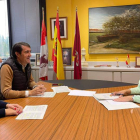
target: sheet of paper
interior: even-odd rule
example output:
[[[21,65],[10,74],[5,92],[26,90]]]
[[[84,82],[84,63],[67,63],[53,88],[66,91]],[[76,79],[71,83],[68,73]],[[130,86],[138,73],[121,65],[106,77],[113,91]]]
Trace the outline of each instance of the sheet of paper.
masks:
[[[132,102],[127,103],[129,102],[117,102],[109,100],[100,100],[99,102],[105,106],[108,110],[116,110],[125,109],[134,108],[138,108],[140,107],[136,104]]]
[[[71,90],[69,94],[67,95],[78,96],[89,96],[93,97],[93,96],[96,92],[97,91],[93,91],[79,90]]]
[[[111,96],[110,97],[111,93],[103,93],[99,94],[95,94],[92,96],[98,100],[112,100],[118,98],[120,96]]]
[[[53,91],[56,93],[57,93],[70,92],[71,90],[67,87],[69,86],[59,86],[55,87],[52,87]]]
[[[118,102],[111,100],[107,100],[109,104],[110,103],[112,105],[131,105],[131,102]]]
[[[28,119],[43,119],[45,113],[48,106],[49,105],[39,105],[35,106],[25,106],[25,109],[24,107],[23,112],[16,117],[17,120]]]
[[[43,92],[45,93],[40,95],[30,96],[31,97],[54,97],[56,93],[54,92]]]

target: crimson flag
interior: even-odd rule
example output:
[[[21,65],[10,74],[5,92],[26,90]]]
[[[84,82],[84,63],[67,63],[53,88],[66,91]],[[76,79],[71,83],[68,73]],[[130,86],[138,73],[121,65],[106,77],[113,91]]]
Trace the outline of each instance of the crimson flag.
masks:
[[[78,17],[77,10],[76,11],[76,25],[75,34],[74,47],[73,52],[73,56],[75,56],[74,61],[74,79],[81,79],[82,74],[81,63],[81,49],[80,36],[79,25],[78,21]]]

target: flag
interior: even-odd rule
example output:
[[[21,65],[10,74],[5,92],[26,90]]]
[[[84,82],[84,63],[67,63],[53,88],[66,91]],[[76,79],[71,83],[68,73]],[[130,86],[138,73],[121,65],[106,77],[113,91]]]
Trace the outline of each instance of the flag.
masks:
[[[44,16],[44,12],[43,10],[43,15],[42,26],[41,37],[41,41],[40,56],[40,63],[39,74],[39,78],[42,80],[48,80],[48,54],[47,39],[47,34],[45,25]]]
[[[52,58],[53,63],[54,61],[53,68],[53,69],[56,74],[56,76],[58,80],[62,80],[65,79],[64,72],[63,63],[62,52],[62,48],[60,36],[60,32],[59,21],[58,9],[57,11],[57,15],[55,24],[54,39],[53,45]]]
[[[73,52],[73,56],[75,56],[74,61],[74,79],[81,79],[82,74],[81,63],[81,50],[80,35],[79,26],[78,19],[77,8],[76,11],[76,25],[75,29],[76,27],[75,32],[74,47]]]
[[[130,58],[128,53],[126,61],[126,65],[129,65],[130,63]]]

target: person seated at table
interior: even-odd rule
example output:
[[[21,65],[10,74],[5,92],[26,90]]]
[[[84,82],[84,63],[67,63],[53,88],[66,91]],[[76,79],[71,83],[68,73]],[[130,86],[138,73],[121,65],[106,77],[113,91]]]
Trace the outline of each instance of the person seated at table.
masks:
[[[23,109],[20,105],[16,104],[11,104],[4,102],[0,100],[0,119],[2,117],[14,115],[18,115],[18,114],[22,113]]]
[[[137,87],[128,89],[115,92],[112,93],[112,95],[120,95],[119,98],[115,99],[114,100],[114,101],[123,102],[135,102],[140,103],[140,80],[139,83]]]
[[[43,94],[46,89],[44,86],[45,85],[36,85],[35,81],[33,79],[31,72],[30,58],[31,56],[31,48],[29,44],[24,42],[19,42],[14,45],[12,49],[12,56],[7,59],[1,66],[1,92],[4,97],[4,99],[14,98],[27,97],[31,95]]]

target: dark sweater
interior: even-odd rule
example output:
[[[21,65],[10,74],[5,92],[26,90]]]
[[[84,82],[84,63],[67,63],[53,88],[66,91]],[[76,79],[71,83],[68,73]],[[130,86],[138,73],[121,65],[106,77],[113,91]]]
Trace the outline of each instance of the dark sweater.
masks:
[[[27,90],[29,87],[29,82],[31,75],[31,68],[30,64],[27,64],[26,69],[25,67],[25,72],[23,72],[22,67],[22,65],[18,63],[18,61],[12,57],[9,58],[3,63],[1,67],[6,64],[7,64],[12,68],[13,72],[13,77],[12,86],[12,90],[19,90],[19,91],[23,90]]]
[[[5,117],[5,113],[6,105],[7,103],[0,100],[0,118],[3,117]]]

